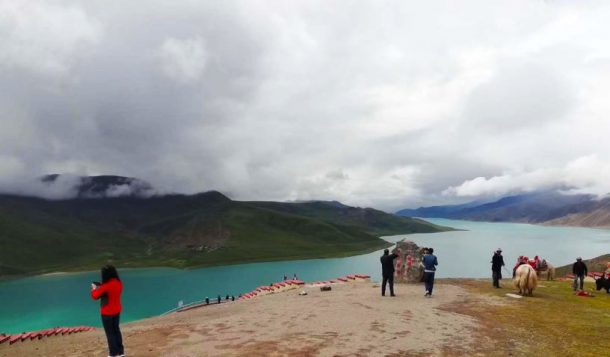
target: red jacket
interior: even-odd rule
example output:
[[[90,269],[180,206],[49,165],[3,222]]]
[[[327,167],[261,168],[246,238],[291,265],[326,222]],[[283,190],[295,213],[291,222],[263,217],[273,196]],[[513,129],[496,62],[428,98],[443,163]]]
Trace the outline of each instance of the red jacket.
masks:
[[[121,312],[122,308],[121,307],[120,297],[122,292],[122,285],[121,281],[113,278],[108,281],[97,288],[91,291],[91,295],[94,300],[99,299],[105,293],[107,297],[107,304],[101,307],[101,315],[115,315]]]

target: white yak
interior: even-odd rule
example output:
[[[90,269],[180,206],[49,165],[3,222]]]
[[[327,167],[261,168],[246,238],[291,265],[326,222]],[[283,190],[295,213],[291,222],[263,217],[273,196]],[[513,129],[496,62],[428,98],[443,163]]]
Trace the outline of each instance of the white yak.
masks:
[[[516,269],[515,276],[513,279],[513,284],[515,288],[519,289],[519,294],[533,296],[533,291],[537,286],[538,278],[535,269],[528,264],[522,264]]]

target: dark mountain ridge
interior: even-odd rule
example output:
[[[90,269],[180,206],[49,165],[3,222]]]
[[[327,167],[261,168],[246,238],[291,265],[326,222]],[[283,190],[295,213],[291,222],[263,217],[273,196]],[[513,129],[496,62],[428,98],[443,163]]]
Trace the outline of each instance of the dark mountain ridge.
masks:
[[[234,201],[219,192],[213,191],[191,195],[180,194],[144,196],[130,194],[114,196],[94,195],[88,193],[108,192],[111,187],[135,182],[121,178],[102,176],[86,182],[78,188],[83,194],[76,198],[48,200],[41,198],[4,194],[0,196],[0,277],[72,270],[97,269],[104,264],[111,263],[123,267],[164,266],[178,267],[205,266],[248,262],[344,256],[372,251],[389,245],[378,236],[421,232],[436,232],[448,229],[419,220],[400,217],[369,208],[350,207],[336,202],[313,202],[295,203]]]
[[[417,209],[406,209],[397,212],[397,215],[428,218],[435,217],[440,218],[459,219],[479,221],[486,221],[536,223],[542,223],[554,220],[570,214],[592,210],[598,203],[594,196],[582,194],[566,194],[556,191],[543,191],[505,197],[492,202],[481,204],[474,202],[461,205],[426,207],[421,207]]]

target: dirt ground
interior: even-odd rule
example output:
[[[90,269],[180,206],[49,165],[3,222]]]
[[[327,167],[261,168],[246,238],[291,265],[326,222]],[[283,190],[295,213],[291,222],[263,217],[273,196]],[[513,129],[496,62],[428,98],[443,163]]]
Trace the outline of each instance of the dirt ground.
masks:
[[[209,306],[122,325],[126,356],[410,356],[433,355],[467,355],[476,349],[478,341],[475,333],[481,325],[475,318],[459,312],[459,306],[466,301],[470,304],[494,305],[501,299],[484,295],[476,295],[455,284],[437,284],[433,297],[425,298],[421,285],[396,285],[396,297],[382,297],[378,286],[368,282],[353,282],[334,286],[330,292],[321,292],[318,287],[307,287],[233,303]],[[104,333],[100,330],[0,346],[0,356],[108,356]],[[300,290],[308,291],[308,296],[298,296]]]

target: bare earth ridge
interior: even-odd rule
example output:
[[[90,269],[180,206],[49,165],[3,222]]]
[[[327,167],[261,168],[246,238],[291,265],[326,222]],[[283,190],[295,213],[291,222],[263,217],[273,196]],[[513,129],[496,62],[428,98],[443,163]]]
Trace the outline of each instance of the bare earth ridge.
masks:
[[[446,284],[438,285],[434,298],[423,297],[423,285],[398,285],[396,289],[397,297],[381,297],[379,288],[370,282],[354,282],[335,286],[331,292],[322,292],[316,287],[309,287],[227,304],[215,305],[122,325],[127,356],[310,356],[377,356],[394,355],[399,356],[445,354],[450,350],[455,354],[466,353],[475,341],[471,332],[478,328],[476,319],[442,308],[448,306],[458,306],[461,301],[471,294],[458,286]],[[103,330],[74,335],[30,341],[0,348],[0,356],[106,356],[106,345]],[[307,290],[308,296],[298,296],[300,290]],[[477,300],[490,302],[490,297],[482,296]]]

